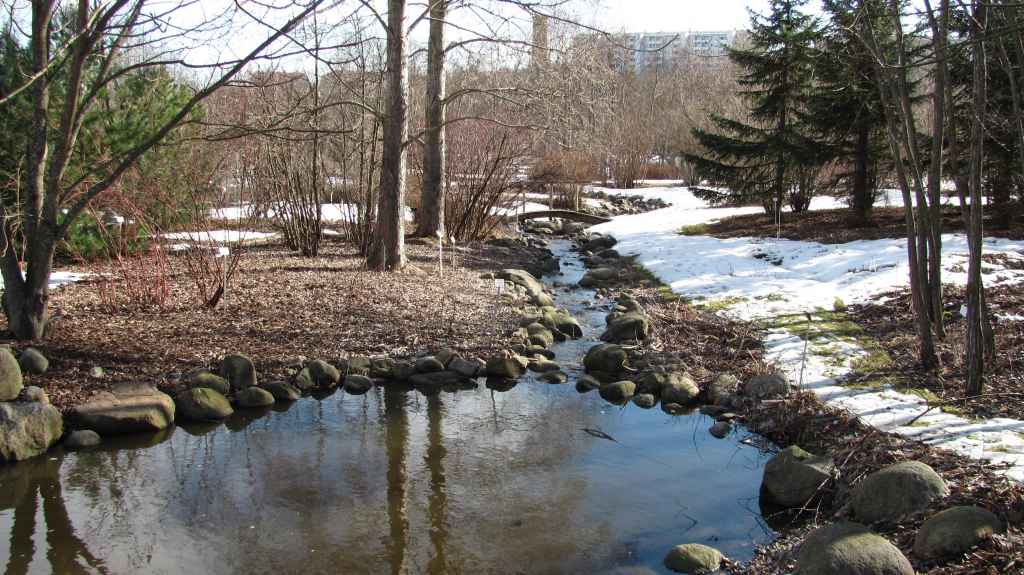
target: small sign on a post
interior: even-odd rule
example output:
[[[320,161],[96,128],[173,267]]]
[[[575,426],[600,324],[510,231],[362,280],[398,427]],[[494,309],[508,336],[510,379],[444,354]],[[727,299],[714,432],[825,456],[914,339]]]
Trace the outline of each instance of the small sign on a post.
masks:
[[[497,277],[494,281],[497,293],[500,297],[504,292],[505,286],[505,280],[498,278]]]

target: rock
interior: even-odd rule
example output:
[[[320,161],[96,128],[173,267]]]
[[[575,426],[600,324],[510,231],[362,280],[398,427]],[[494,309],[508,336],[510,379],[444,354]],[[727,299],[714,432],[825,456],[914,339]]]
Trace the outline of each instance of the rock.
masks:
[[[588,226],[587,224],[579,222],[565,222],[562,227],[563,234],[568,235],[575,235],[583,232]]]
[[[664,560],[665,567],[675,572],[696,575],[701,575],[716,572],[720,567],[722,556],[718,550],[704,545],[696,544],[683,544],[675,547],[668,553]]]
[[[610,236],[597,235],[595,234],[582,246],[581,250],[595,253],[612,247],[618,242],[614,237]]]
[[[662,402],[674,403],[682,405],[687,405],[695,402],[699,395],[699,389],[694,381],[686,373],[670,372],[669,376],[662,386],[660,394]]]
[[[602,258],[609,259],[613,259],[621,257],[619,253],[615,249],[609,248],[596,253],[596,255]]]
[[[545,348],[540,346],[528,346],[524,351],[523,355],[530,357],[539,356],[543,357],[547,359],[554,359],[556,355],[554,351]]]
[[[855,519],[867,523],[883,522],[890,523],[896,522],[909,515],[925,511],[932,503],[949,495],[949,490],[944,480],[928,465],[915,461],[907,461],[891,465],[873,473],[858,484],[854,489],[851,496],[851,506]]]
[[[578,321],[571,313],[564,309],[557,309],[550,307],[542,310],[542,316],[541,323],[547,327],[553,330],[555,334],[561,333],[575,339],[576,338],[582,337],[582,329]]]
[[[425,356],[427,357],[422,357],[416,360],[415,365],[415,371],[419,374],[438,372],[445,370],[445,364],[440,361],[436,358],[432,356]]]
[[[457,356],[448,363],[447,369],[467,378],[474,378],[478,376],[486,366],[481,360],[467,360]]]
[[[391,379],[398,381],[406,381],[417,373],[415,363],[408,361],[399,361],[394,363],[392,368]]]
[[[369,377],[373,378],[388,379],[396,379],[395,372],[397,362],[387,357],[374,357],[370,359]],[[338,380],[340,383],[340,371]]]
[[[993,513],[983,508],[971,506],[956,506],[936,514],[924,522],[915,537],[913,551],[915,556],[923,560],[932,561],[943,557],[962,554],[998,533],[1002,533],[1004,529],[1002,521]]]
[[[576,386],[576,390],[581,393],[586,393],[600,388],[601,382],[589,375],[583,375],[577,379]]]
[[[363,375],[365,376],[369,375],[372,365],[371,358],[364,356],[352,356],[347,359],[345,363],[345,369],[341,371],[345,374]]]
[[[529,363],[527,359],[512,353],[506,352],[500,355],[493,356],[487,360],[486,367],[486,374],[490,377],[495,377],[507,379],[517,379],[523,375]]]
[[[231,390],[230,384],[227,379],[205,370],[201,370],[195,372],[189,373],[186,378],[186,384],[193,388],[206,388],[211,389],[225,396],[229,394]]]
[[[227,380],[230,384],[233,390],[238,390],[257,385],[257,377],[255,367],[253,363],[248,357],[238,354],[232,354],[224,357],[221,363],[219,371],[219,375]]]
[[[18,362],[15,358],[9,347],[4,347],[0,349],[0,401],[12,401],[16,399],[21,391],[23,386],[23,377],[21,368]]]
[[[26,402],[35,402],[45,404],[49,404],[50,402],[46,392],[41,388],[37,386],[25,386],[19,395],[19,400]]]
[[[726,421],[720,421],[713,424],[709,429],[709,433],[713,436],[720,439],[725,438],[731,432],[732,426],[730,422]]]
[[[815,456],[795,445],[791,445],[775,455],[766,465],[763,472],[762,487],[776,504],[786,507],[799,507],[804,505],[815,497],[821,487],[836,475],[836,467],[832,458],[825,456]]]
[[[655,407],[658,400],[653,394],[645,393],[641,393],[634,396],[632,400],[635,405],[644,409],[649,409]]]
[[[419,388],[440,388],[448,386],[460,386],[466,383],[466,377],[454,371],[444,370],[426,373],[419,373],[412,376],[408,381]]]
[[[303,393],[309,393],[316,389],[316,386],[313,380],[313,377],[309,369],[304,367],[295,376],[292,381],[293,386]]]
[[[748,380],[744,387],[744,395],[760,400],[783,397],[789,394],[790,388],[788,381],[784,375],[776,373],[755,376]]]
[[[23,372],[28,374],[39,375],[45,373],[49,365],[49,361],[40,351],[33,347],[29,347],[22,352],[19,358],[19,364]]]
[[[307,363],[304,369],[308,370],[308,372],[314,386],[321,389],[328,389],[337,386],[341,377],[340,373],[337,368],[322,360],[314,360]]]
[[[518,381],[514,379],[508,379],[492,377],[488,377],[484,385],[489,389],[500,392],[506,392],[512,389],[518,384]]]
[[[285,382],[277,381],[262,385],[262,387],[272,395],[276,401],[281,402],[298,400],[301,396],[301,392],[293,386]]]
[[[178,416],[186,420],[202,422],[207,421],[217,421],[225,419],[234,412],[225,396],[214,390],[206,387],[194,387],[180,392],[174,397]]]
[[[174,421],[175,411],[175,403],[171,397],[146,384],[121,384],[114,387],[111,391],[98,394],[90,401],[73,409],[71,415],[76,421],[79,428],[92,430],[102,435],[137,432],[150,432],[165,429]]]
[[[235,393],[235,400],[239,407],[246,408],[257,408],[269,406],[275,404],[275,397],[268,391],[262,388],[256,387],[249,387]]]
[[[367,393],[373,386],[373,382],[369,377],[361,375],[352,374],[345,376],[343,387],[346,392],[353,395],[361,395]]]
[[[544,289],[543,284],[527,271],[520,269],[506,269],[495,273],[495,277],[522,287],[528,296],[532,297],[538,294],[544,293]]]
[[[608,402],[621,404],[629,400],[635,393],[636,385],[633,381],[624,380],[602,385],[599,389],[600,396]]]
[[[554,334],[546,327],[539,323],[533,323],[525,327],[529,336],[530,345],[547,348],[552,346],[554,342]]]
[[[739,382],[737,378],[730,374],[720,374],[714,380],[707,389],[707,397],[709,402],[714,405],[723,406],[727,406],[731,405],[739,386]]]
[[[629,312],[619,316],[612,321],[600,338],[601,340],[613,343],[629,341],[642,341],[648,339],[651,332],[650,321],[648,317],[639,313]]]
[[[528,365],[528,369],[533,372],[542,373],[557,371],[561,369],[561,366],[556,362],[546,359],[530,359]]]
[[[592,288],[597,287],[606,282],[615,279],[617,275],[617,270],[607,267],[599,267],[587,271],[577,284],[584,288]]]
[[[532,304],[540,307],[551,306],[555,303],[553,299],[548,293],[544,292],[540,292],[531,296],[531,300],[530,300]]]
[[[586,372],[618,373],[623,371],[627,361],[628,357],[624,349],[618,345],[614,344],[600,344],[588,349],[583,361]]]
[[[443,369],[447,369],[451,361],[459,357],[458,353],[449,348],[445,348],[438,351],[434,356],[435,359],[443,365]]]
[[[63,419],[59,410],[52,405],[36,402],[0,402],[0,462],[10,462],[23,460],[45,453],[63,434]]]
[[[797,568],[792,575],[914,575],[914,570],[908,560],[895,546],[885,539],[873,533],[862,525],[850,522],[840,522],[819,528],[809,534],[800,547],[796,557]]]
[[[548,383],[553,384],[563,384],[568,380],[568,376],[564,372],[558,371],[547,371],[540,376],[540,379]]]
[[[102,441],[100,435],[91,430],[77,430],[70,433],[65,439],[63,443],[66,449],[78,449],[92,447],[99,445]]]
[[[662,399],[661,405],[662,411],[671,415],[685,415],[691,413],[693,409],[675,402],[666,402]]]
[[[721,414],[726,412],[728,408],[712,405],[702,405],[699,409],[700,413],[707,416],[715,418]]]

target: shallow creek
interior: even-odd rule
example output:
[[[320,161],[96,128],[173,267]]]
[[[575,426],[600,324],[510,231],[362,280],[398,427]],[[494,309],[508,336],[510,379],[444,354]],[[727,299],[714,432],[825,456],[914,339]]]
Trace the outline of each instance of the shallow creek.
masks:
[[[557,304],[578,315],[585,337],[556,345],[557,360],[571,376],[568,384],[550,386],[528,375],[507,393],[486,389],[427,397],[414,392],[379,386],[363,397],[338,393],[263,412],[236,413],[224,426],[180,426],[156,437],[129,437],[108,441],[97,450],[65,453],[59,448],[33,460],[0,468],[0,556],[8,573],[235,573],[456,574],[665,573],[661,560],[672,546],[692,541],[712,545],[734,560],[745,560],[772,535],[759,513],[758,490],[765,457],[742,440],[742,427],[721,441],[706,433],[713,420],[696,413],[673,417],[659,410],[606,404],[595,392],[580,396],[573,387],[582,355],[602,331],[606,309],[595,304],[593,290],[554,288]],[[551,248],[561,257],[562,273],[545,281],[574,286],[584,267],[565,241],[554,241]],[[615,441],[585,433],[584,428],[603,431]]]

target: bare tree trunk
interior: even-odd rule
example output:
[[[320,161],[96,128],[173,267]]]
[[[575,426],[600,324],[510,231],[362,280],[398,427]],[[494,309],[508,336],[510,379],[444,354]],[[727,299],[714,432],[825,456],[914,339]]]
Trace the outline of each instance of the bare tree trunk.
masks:
[[[444,26],[447,13],[447,0],[432,0],[430,7],[430,27],[428,44],[426,90],[425,118],[426,130],[424,135],[423,170],[417,236],[443,236],[445,232],[444,224],[445,194],[443,183],[446,157],[445,142],[445,65]]]
[[[934,76],[932,122],[932,146],[928,177],[929,204],[924,215],[929,218],[929,282],[931,291],[930,314],[936,336],[941,339],[945,337],[941,275],[941,228],[942,222],[941,187],[945,133],[945,102],[948,65],[946,48],[947,42],[949,14],[948,5],[950,0],[941,0],[940,8],[941,12],[937,21],[933,20],[935,36],[933,40],[936,63]]]
[[[383,144],[379,191],[378,216],[374,241],[368,260],[368,267],[381,271],[401,269],[405,265],[404,242],[404,196],[406,181],[406,165],[405,140],[407,132],[407,72],[405,48],[405,0],[389,0],[386,67],[386,109],[383,124]]]

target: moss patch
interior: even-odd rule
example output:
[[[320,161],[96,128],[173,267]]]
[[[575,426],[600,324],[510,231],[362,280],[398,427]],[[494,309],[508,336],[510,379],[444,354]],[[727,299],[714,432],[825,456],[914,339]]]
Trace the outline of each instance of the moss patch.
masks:
[[[710,231],[710,226],[705,223],[698,223],[700,224],[695,224],[684,226],[679,230],[679,234],[686,236],[709,235]]]
[[[695,307],[710,312],[715,312],[727,309],[735,305],[749,301],[748,298],[740,296],[711,299],[705,299],[695,303]]]

